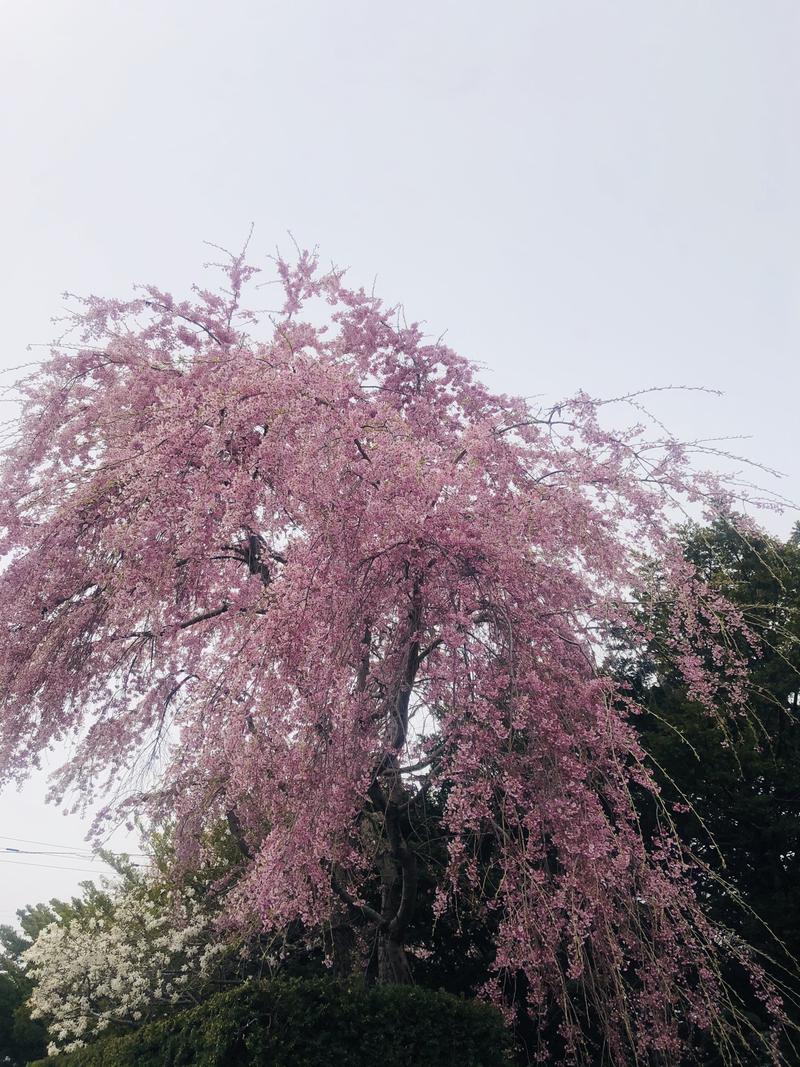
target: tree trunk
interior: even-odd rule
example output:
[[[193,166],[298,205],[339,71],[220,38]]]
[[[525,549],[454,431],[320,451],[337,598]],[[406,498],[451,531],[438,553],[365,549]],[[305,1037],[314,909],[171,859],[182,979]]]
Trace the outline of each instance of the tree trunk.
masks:
[[[369,791],[369,796],[375,810],[383,815],[383,832],[385,836],[385,848],[380,858],[381,898],[381,920],[378,930],[378,981],[382,984],[409,984],[412,980],[411,969],[405,949],[406,932],[415,908],[417,892],[417,859],[406,838],[411,829],[408,818],[409,795],[403,783],[399,757],[407,738],[409,705],[416,675],[421,659],[418,635],[422,627],[422,578],[418,575],[413,582],[406,634],[401,644],[404,648],[397,683],[385,703],[384,708],[391,733],[391,754],[384,758]]]
[[[335,978],[348,979],[352,977],[354,970],[354,952],[356,940],[356,934],[347,910],[342,908],[335,908],[331,914],[332,971]]]
[[[378,936],[378,980],[380,984],[409,984],[412,980],[410,967],[404,946],[406,921],[402,918],[404,897],[408,898],[407,882],[402,864],[387,850],[382,859],[381,866],[381,913],[383,924]]]
[[[402,942],[393,939],[390,933],[386,932],[380,934],[378,950],[378,980],[380,984],[410,984],[412,980],[412,975],[404,945]]]

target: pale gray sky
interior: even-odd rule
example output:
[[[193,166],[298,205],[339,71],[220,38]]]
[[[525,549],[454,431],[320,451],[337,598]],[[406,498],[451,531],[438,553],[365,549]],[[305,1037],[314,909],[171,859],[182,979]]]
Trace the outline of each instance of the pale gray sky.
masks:
[[[793,0],[518,0],[511,2],[264,0],[0,0],[0,179],[3,213],[0,290],[6,322],[0,364],[23,363],[26,343],[50,340],[62,290],[124,294],[131,282],[155,281],[178,292],[199,277],[207,240],[238,247],[255,221],[254,254],[267,254],[291,232],[369,284],[377,273],[379,291],[486,368],[486,378],[500,390],[555,400],[580,388],[605,397],[652,385],[683,384],[722,388],[722,400],[692,394],[662,398],[657,409],[680,435],[752,434],[738,449],[787,473],[777,490],[800,500],[800,457],[795,447],[800,337],[800,6]],[[80,846],[84,827],[42,807],[43,779],[38,776],[23,796],[0,796],[0,834]],[[0,922],[16,906],[70,890],[85,874],[20,866],[34,855],[0,863]],[[793,514],[769,523],[788,534]]]

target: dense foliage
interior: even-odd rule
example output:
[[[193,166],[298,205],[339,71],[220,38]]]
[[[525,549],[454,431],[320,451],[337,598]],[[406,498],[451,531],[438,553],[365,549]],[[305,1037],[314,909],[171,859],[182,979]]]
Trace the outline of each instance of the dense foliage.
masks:
[[[44,1053],[47,1042],[44,1028],[31,1019],[26,1003],[29,987],[27,983],[21,982],[13,975],[3,971],[0,975],[0,1062],[11,1067],[21,1067]]]
[[[194,1003],[198,994],[209,981],[228,947],[211,934],[212,916],[188,887],[179,893],[144,878],[108,894],[107,906],[97,912],[46,926],[23,956],[29,978],[34,982],[30,1001],[33,1018],[46,1018],[52,1039],[48,1052],[74,1049],[115,1022],[136,1023],[167,1007]]]
[[[23,776],[48,744],[75,737],[77,749],[55,784],[88,800],[129,772],[127,806],[176,821],[177,871],[202,863],[208,824],[224,822],[243,859],[224,904],[227,925],[320,945],[338,973],[365,972],[383,982],[407,982],[433,950],[440,921],[466,937],[489,975],[483,989],[501,1005],[522,999],[563,1057],[623,1063],[631,1056],[679,1059],[698,1030],[713,1033],[733,1058],[745,1017],[727,993],[724,968],[740,964],[767,1016],[780,1020],[781,1004],[743,944],[711,925],[694,890],[696,872],[669,820],[643,835],[635,792],[657,793],[628,713],[637,709],[629,691],[600,667],[597,653],[616,631],[649,639],[637,604],[657,597],[665,641],[691,700],[732,715],[746,697],[742,648],[753,640],[740,611],[687,562],[672,535],[676,502],[714,514],[730,500],[718,480],[695,473],[689,452],[668,435],[650,440],[640,425],[616,433],[603,428],[599,406],[582,394],[547,413],[487,391],[466,361],[379,303],[303,253],[294,266],[278,261],[284,306],[269,318],[244,309],[253,271],[237,256],[226,267],[229,289],[180,300],[151,287],[129,302],[88,298],[75,316],[73,333],[24,386],[18,438],[6,455],[0,505],[6,568],[0,576],[0,768],[6,779]]]
[[[64,920],[76,914],[96,899],[97,892],[89,882],[84,884],[84,900],[74,899],[70,902],[53,900],[49,903],[23,907],[17,912],[18,926],[0,925],[0,1062],[15,1067],[23,1067],[28,1061],[44,1054],[48,1041],[45,1026],[31,1017],[29,1000],[35,984],[26,967],[25,954],[35,943],[42,930],[53,923]]]
[[[748,665],[746,712],[724,718],[712,716],[689,695],[664,638],[663,619],[656,618],[647,648],[617,659],[616,667],[631,683],[644,712],[636,721],[642,741],[654,763],[663,798],[672,810],[681,838],[706,868],[698,877],[709,912],[779,964],[770,968],[776,976],[790,977],[800,959],[800,720],[797,713],[800,688],[800,537],[797,532],[785,543],[740,527],[734,521],[721,521],[709,528],[687,528],[683,550],[705,580],[739,608],[754,640],[738,646]],[[736,634],[720,634],[720,640],[738,641]],[[646,806],[643,815],[655,818],[654,808]]]
[[[345,986],[329,981],[251,982],[229,993],[218,994],[198,1008],[148,1025],[128,1037],[104,1040],[79,1051],[46,1061],[54,1067],[280,1067],[328,1067],[337,1063],[355,1067],[505,1067],[510,1064],[508,1035],[499,1014],[486,1005],[460,1000],[445,993],[408,987]]]

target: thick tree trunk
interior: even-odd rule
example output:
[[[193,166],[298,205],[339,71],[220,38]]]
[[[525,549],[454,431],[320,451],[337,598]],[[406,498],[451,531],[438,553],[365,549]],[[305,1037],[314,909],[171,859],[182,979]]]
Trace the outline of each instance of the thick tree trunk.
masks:
[[[391,754],[383,758],[369,791],[369,796],[375,811],[383,816],[384,849],[379,860],[381,885],[380,921],[378,925],[378,981],[382,984],[406,984],[412,981],[411,969],[405,949],[407,929],[415,908],[417,893],[417,858],[407,839],[410,828],[407,809],[410,798],[402,779],[399,758],[407,737],[409,704],[416,675],[421,659],[418,635],[422,627],[422,579],[418,577],[413,582],[407,632],[401,646],[405,646],[400,662],[398,681],[384,705],[391,738]],[[368,672],[368,654],[359,676],[365,682]],[[370,637],[367,628],[365,642]]]
[[[347,912],[341,908],[333,911],[331,927],[333,967],[332,973],[336,978],[346,979],[352,977],[354,970],[354,952],[356,936],[352,923],[348,919]]]
[[[382,925],[378,937],[378,981],[382,984],[408,984],[412,981],[411,970],[405,950],[405,936],[407,923],[413,903],[409,899],[409,890],[416,896],[416,885],[410,887],[405,867],[387,850],[382,859],[381,868],[381,909]]]
[[[380,935],[378,950],[378,980],[380,984],[410,984],[413,980],[404,943],[394,940],[388,932]]]
[[[412,981],[411,969],[405,949],[407,929],[416,905],[418,872],[416,855],[405,837],[409,830],[407,812],[408,796],[401,781],[395,764],[389,768],[392,779],[388,799],[379,788],[373,790],[373,797],[379,795],[383,801],[385,848],[380,860],[381,896],[381,922],[378,933],[378,981],[383,984],[405,984]]]

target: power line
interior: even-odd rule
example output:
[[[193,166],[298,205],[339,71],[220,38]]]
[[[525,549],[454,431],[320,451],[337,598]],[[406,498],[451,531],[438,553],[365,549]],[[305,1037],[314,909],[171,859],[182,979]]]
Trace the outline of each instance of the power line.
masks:
[[[96,858],[107,865],[114,866],[100,856],[65,852],[54,852],[27,850],[7,847],[0,850],[0,852],[7,854],[11,856],[24,855],[46,856],[64,858],[70,859],[74,858],[92,861]],[[135,862],[131,862],[129,866],[136,867],[143,867],[147,865]]]
[[[73,847],[60,844],[60,843],[49,842],[13,837],[9,835],[0,835],[0,840],[7,840],[30,844],[34,844],[53,847],[60,849],[67,850],[72,853],[95,854],[96,850],[85,848],[78,846]],[[147,854],[130,852],[116,852],[109,854],[120,856],[144,856]]]
[[[0,847],[0,851],[7,853],[26,855],[59,856],[66,858],[81,858],[86,859],[90,857],[90,853],[86,852],[67,851],[30,850],[7,846],[5,847]]]
[[[18,866],[25,866],[43,868],[62,871],[74,871],[83,873],[102,874],[106,873],[96,868],[90,869],[78,868],[28,862],[4,857],[0,857],[0,862],[6,862]]]
[[[69,849],[76,852],[81,851],[91,851],[90,849],[79,846],[67,846],[60,843],[48,842],[37,840],[15,837],[8,835],[0,835],[0,840],[8,840],[30,844],[34,844]]]

